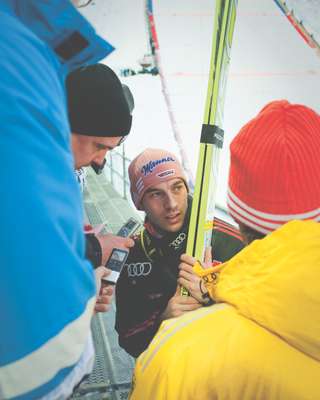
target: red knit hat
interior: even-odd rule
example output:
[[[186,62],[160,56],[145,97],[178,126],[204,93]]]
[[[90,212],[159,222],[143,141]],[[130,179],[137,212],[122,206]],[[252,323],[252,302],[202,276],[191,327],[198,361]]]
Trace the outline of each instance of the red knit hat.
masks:
[[[179,178],[183,179],[188,190],[187,181],[181,165],[176,156],[172,153],[165,150],[148,148],[141,153],[130,163],[128,171],[129,173],[131,197],[137,209],[141,209],[141,201],[144,194],[147,189],[152,186],[172,179]]]
[[[228,208],[235,220],[259,232],[266,234],[271,232],[292,219],[306,220],[305,219],[320,221],[320,115],[304,105],[291,104],[286,100],[272,102],[263,108],[259,114],[242,128],[230,145],[231,159],[229,177]]]

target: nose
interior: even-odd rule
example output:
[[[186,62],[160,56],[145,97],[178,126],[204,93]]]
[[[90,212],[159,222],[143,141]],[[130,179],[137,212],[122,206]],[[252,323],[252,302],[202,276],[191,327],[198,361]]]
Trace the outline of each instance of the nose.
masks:
[[[95,164],[102,165],[104,162],[104,160],[108,151],[107,149],[105,150],[101,150],[93,157],[92,162],[97,163]]]
[[[100,175],[102,172],[104,168],[106,163],[106,159],[104,159],[102,164],[100,164],[100,165],[94,162],[91,162],[91,166],[97,175]]]
[[[168,194],[167,192],[165,204],[166,209],[171,210],[176,208],[178,204],[176,197],[171,193],[169,192]]]

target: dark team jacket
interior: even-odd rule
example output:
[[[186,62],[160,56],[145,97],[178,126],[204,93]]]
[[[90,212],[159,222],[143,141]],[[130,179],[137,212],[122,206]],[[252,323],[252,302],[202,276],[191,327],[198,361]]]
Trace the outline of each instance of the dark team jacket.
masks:
[[[160,317],[177,288],[178,268],[180,257],[186,251],[186,243],[191,207],[191,201],[189,201],[188,212],[183,227],[179,232],[167,234],[160,239],[151,235],[147,229],[143,229],[138,236],[133,237],[135,245],[130,251],[127,261],[119,277],[116,288],[116,319],[115,328],[119,335],[119,345],[135,358],[145,350],[157,331],[161,323]],[[242,249],[243,245],[239,231],[231,225],[219,219],[215,219],[212,240],[212,244],[214,260],[221,262],[225,262]]]

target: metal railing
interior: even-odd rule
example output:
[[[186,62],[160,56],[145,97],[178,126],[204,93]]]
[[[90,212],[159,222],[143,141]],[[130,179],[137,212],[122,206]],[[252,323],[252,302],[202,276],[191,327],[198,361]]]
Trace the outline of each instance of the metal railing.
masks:
[[[130,198],[130,185],[128,175],[128,167],[131,161],[125,154],[125,146],[126,145],[122,144],[119,149],[113,151],[108,153],[106,160],[106,164],[104,172],[108,180],[119,194],[122,197],[127,200],[131,199]]]

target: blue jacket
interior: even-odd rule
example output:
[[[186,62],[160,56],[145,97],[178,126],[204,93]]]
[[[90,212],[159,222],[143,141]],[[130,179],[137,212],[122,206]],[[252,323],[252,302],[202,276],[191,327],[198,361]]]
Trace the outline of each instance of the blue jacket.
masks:
[[[90,324],[95,298],[95,285],[92,267],[84,257],[84,241],[82,229],[83,213],[78,185],[74,177],[72,156],[70,149],[70,132],[66,109],[64,77],[67,72],[81,65],[98,61],[111,52],[113,47],[97,36],[89,24],[67,0],[2,0],[0,6],[0,157],[2,165],[0,176],[0,325],[0,399],[33,399],[48,396],[52,399],[68,397],[74,385],[92,368],[93,354],[90,331]]]

